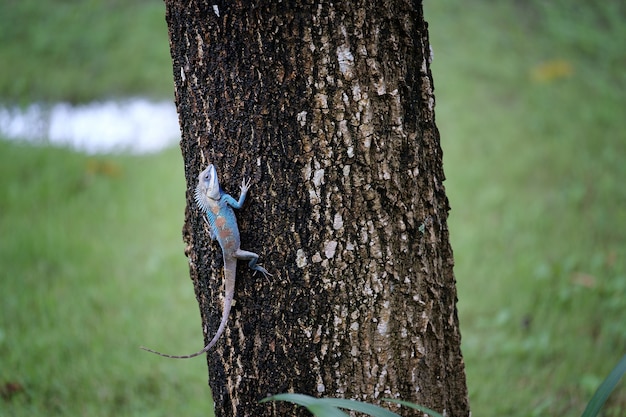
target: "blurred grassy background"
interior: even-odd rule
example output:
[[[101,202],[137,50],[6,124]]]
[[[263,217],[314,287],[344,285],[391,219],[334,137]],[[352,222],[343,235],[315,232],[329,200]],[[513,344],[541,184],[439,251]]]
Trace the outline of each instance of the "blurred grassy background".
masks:
[[[626,351],[626,188],[623,183],[626,178],[626,24],[626,3],[614,1],[595,3],[581,1],[467,2],[436,0],[425,3],[434,51],[433,72],[437,98],[436,117],[441,134],[448,191],[452,206],[450,226],[458,283],[460,316],[472,411],[475,416],[578,416],[601,381]],[[611,400],[612,415],[626,415],[626,391],[623,384]]]
[[[27,103],[44,100],[78,102],[115,97],[125,97],[138,94],[149,97],[160,98],[172,96],[173,82],[166,23],[164,18],[165,8],[162,1],[150,0],[86,0],[74,1],[52,0],[7,0],[0,3],[0,66],[2,73],[0,80],[0,101]]]
[[[626,142],[625,5],[616,0],[594,3],[580,0],[475,2],[425,0],[425,15],[430,24],[438,124],[441,132],[448,191],[452,207],[450,225],[459,291],[459,309],[473,416],[578,416],[600,382],[626,350]],[[146,157],[107,155],[92,157],[67,150],[0,142],[0,416],[126,416],[205,415],[210,406],[204,361],[160,361],[136,348],[142,344],[169,352],[187,352],[201,340],[199,318],[181,241],[184,201],[182,162],[177,148]],[[78,2],[21,0],[0,3],[0,100],[25,104],[37,100],[77,102],[138,94],[156,98],[172,98],[172,80],[162,2],[89,0]],[[610,399],[606,415],[617,416],[626,413],[626,390],[623,383]]]

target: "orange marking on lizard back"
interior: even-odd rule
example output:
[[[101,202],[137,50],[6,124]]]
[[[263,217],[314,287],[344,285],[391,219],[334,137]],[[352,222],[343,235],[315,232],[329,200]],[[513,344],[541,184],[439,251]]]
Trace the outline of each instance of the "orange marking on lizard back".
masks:
[[[217,205],[213,205],[215,206],[211,207],[211,211],[216,215],[218,215],[220,210],[220,207]]]
[[[223,242],[225,249],[229,251],[233,251],[237,248],[235,248],[235,243],[234,239],[230,238],[232,239],[227,239]]]
[[[215,221],[215,225],[219,228],[222,229],[226,224],[226,218],[222,216],[218,216]]]

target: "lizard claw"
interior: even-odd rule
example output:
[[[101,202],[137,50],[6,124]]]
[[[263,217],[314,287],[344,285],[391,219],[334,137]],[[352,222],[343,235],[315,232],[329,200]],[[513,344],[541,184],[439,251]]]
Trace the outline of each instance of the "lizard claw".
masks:
[[[249,190],[251,183],[251,179],[249,178],[245,179],[245,177],[242,181],[241,188],[241,193],[247,193],[248,189]]]
[[[259,265],[255,265],[253,273],[253,276],[256,276],[256,273],[259,272],[263,274],[264,278],[269,279],[268,277],[272,277],[273,275],[268,272],[265,268]]]
[[[255,265],[254,268],[253,276],[256,275],[257,272],[261,272],[265,277],[270,276],[274,276],[268,272],[265,268],[260,265]]]

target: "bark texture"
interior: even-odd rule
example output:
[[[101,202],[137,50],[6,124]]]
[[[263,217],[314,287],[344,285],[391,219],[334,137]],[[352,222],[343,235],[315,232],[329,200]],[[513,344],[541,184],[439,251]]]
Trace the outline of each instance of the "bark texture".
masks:
[[[434,100],[427,31],[419,1],[287,1],[215,2],[166,0],[167,14],[188,192],[184,233],[191,273],[204,325],[205,341],[215,333],[221,315],[223,288],[219,245],[212,243],[192,198],[198,172],[210,161],[217,166],[223,189],[237,197],[242,177],[252,177],[253,184],[243,209],[237,212],[243,249],[255,251],[274,278],[256,277],[240,262],[234,305],[225,335],[207,356],[217,416],[309,415],[285,403],[257,404],[266,395],[287,392],[357,399],[375,403],[387,396],[416,402],[453,417],[469,414],[457,316],[453,258],[447,230],[448,203],[443,185],[442,153],[434,120]]]

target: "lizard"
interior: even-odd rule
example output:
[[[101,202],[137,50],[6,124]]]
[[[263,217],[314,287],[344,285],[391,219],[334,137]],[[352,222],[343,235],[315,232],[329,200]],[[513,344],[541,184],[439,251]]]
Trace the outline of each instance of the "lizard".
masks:
[[[201,350],[192,354],[179,356],[165,354],[143,347],[141,349],[169,358],[181,359],[192,358],[207,352],[214,346],[225,330],[234,296],[237,260],[248,260],[248,266],[255,272],[260,272],[265,276],[272,276],[265,268],[257,264],[259,256],[255,253],[240,249],[240,237],[235,214],[233,209],[241,209],[250,186],[250,179],[242,179],[240,195],[238,200],[225,193],[220,186],[216,169],[213,164],[209,164],[207,168],[199,174],[194,196],[195,201],[202,213],[205,221],[208,225],[211,241],[217,240],[221,247],[223,256],[223,268],[225,292],[223,311],[221,320],[218,330],[210,342]]]

